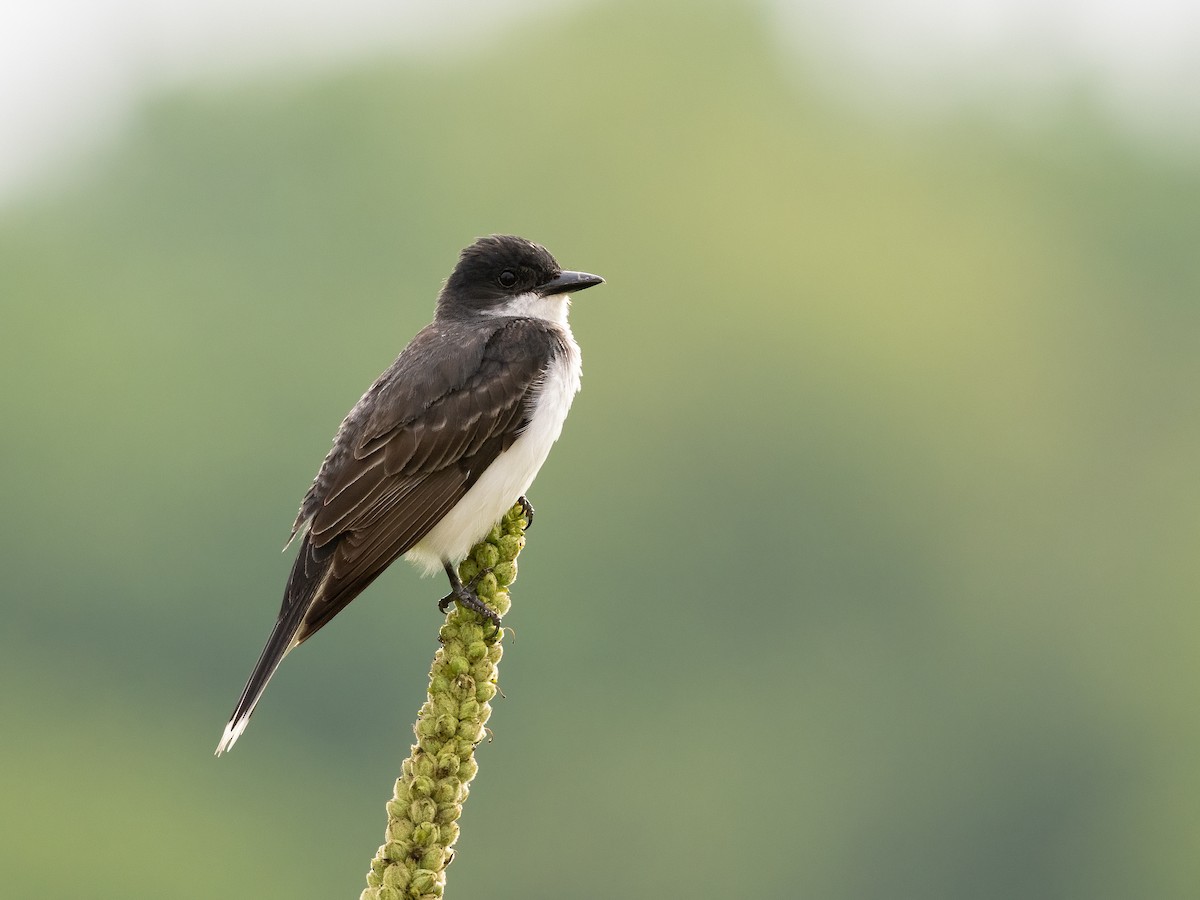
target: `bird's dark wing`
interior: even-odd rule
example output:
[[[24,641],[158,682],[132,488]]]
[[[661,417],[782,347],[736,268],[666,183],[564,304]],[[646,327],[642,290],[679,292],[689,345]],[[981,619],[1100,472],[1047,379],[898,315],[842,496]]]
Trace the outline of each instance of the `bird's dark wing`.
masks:
[[[499,319],[495,330],[468,338],[464,347],[462,332],[439,332],[436,325],[419,335],[351,413],[334,447],[306,500],[308,529],[285,594],[282,614],[295,603],[307,607],[295,641],[301,642],[316,632],[396,559],[419,542],[464,495],[496,457],[510,446],[528,423],[536,393],[548,365],[565,347],[561,331],[540,319]]]

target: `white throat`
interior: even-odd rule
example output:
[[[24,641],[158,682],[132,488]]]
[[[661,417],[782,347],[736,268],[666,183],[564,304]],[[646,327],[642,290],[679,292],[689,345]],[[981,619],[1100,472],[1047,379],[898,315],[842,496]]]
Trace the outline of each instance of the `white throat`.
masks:
[[[567,326],[570,301],[568,294],[558,294],[543,296],[534,292],[528,292],[515,297],[501,308],[489,311],[489,314],[497,316],[511,316],[537,318],[552,322],[561,326]]]

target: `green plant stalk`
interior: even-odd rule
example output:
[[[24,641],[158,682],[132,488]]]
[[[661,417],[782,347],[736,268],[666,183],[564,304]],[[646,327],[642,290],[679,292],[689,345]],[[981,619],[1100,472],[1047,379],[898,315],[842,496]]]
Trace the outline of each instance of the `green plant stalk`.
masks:
[[[360,900],[430,900],[444,896],[445,870],[454,857],[453,846],[459,835],[458,820],[477,769],[473,749],[485,736],[485,725],[491,713],[490,702],[497,692],[497,665],[501,657],[503,632],[475,612],[454,604],[439,632],[440,645],[432,664],[427,698],[414,725],[416,741],[396,783],[393,797],[387,804],[388,821],[384,842],[373,859]],[[525,543],[524,531],[528,524],[521,506],[515,505],[459,566],[459,575],[464,584],[478,578],[473,587],[481,600],[502,617],[510,608],[507,587],[517,578],[516,558]]]

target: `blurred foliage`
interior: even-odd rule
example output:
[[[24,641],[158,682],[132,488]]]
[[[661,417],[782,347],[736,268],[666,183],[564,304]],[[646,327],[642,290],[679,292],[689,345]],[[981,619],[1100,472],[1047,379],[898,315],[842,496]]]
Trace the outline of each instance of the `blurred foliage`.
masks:
[[[373,61],[342,73],[161,96],[95,169],[0,218],[7,624],[0,635],[5,754],[1,862],[8,897],[357,897],[423,692],[443,588],[399,565],[282,668],[235,754],[216,762],[210,753],[274,615],[289,559],[277,550],[342,414],[424,321],[459,248],[483,232],[517,232],[546,243],[565,265],[604,274],[609,285],[579,297],[572,320],[585,356],[584,392],[531,497],[539,509],[508,623],[517,630],[449,882],[452,897],[625,896],[893,898],[1192,897],[1200,875],[1197,746],[1200,330],[1200,168],[1166,163],[1114,135],[1080,101],[1037,137],[1010,137],[980,108],[949,122],[875,125],[847,113],[781,59],[763,23],[741,6],[607,4],[565,20],[537,19],[441,62]]]

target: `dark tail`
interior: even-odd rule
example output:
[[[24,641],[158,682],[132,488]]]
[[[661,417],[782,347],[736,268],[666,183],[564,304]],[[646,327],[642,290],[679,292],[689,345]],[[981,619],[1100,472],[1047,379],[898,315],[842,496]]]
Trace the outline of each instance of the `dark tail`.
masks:
[[[304,617],[306,605],[297,603],[280,616],[252,672],[215,752],[217,756],[230,749],[246,727],[254,708],[280,663],[292,647]]]
[[[271,678],[287,653],[317,630],[304,624],[322,591],[332,563],[333,550],[339,541],[328,542],[325,547],[316,547],[306,533],[293,565],[284,593],[279,615],[276,623],[258,661],[253,670],[215,752],[217,756],[230,749],[245,729],[256,705]]]

